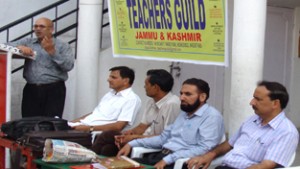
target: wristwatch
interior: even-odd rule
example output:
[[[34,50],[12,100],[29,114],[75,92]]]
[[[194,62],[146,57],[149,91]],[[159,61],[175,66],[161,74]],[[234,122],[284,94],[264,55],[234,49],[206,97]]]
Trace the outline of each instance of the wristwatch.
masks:
[[[88,131],[93,132],[94,130],[94,126],[90,126],[90,130]]]

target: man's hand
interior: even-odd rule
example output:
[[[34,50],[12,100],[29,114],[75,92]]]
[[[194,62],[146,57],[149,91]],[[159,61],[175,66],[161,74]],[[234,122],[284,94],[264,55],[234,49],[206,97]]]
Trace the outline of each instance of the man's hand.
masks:
[[[115,143],[118,147],[120,149],[123,145],[128,143],[130,141],[136,138],[135,136],[137,135],[118,135],[116,136],[115,137]]]
[[[130,154],[131,146],[128,144],[127,144],[118,152],[117,157],[119,157],[123,155],[128,156],[129,152]]]
[[[201,169],[206,169],[208,168],[210,164],[213,159],[214,158],[212,158],[208,155],[207,154],[202,156],[197,156],[190,159],[186,162],[188,166],[188,169],[197,169],[201,167],[203,168]]]
[[[124,135],[133,135],[134,134],[133,130],[128,130],[121,133]]]
[[[18,49],[21,50],[24,55],[29,56],[34,56],[34,50],[29,47],[25,46],[17,46]]]
[[[163,160],[160,161],[153,166],[157,169],[165,169],[163,168],[167,165],[165,161]]]
[[[116,135],[115,138],[115,144],[118,148],[119,150],[123,144],[123,142],[125,135]]]
[[[45,36],[41,42],[41,45],[44,49],[46,51],[51,55],[54,55],[55,53],[55,47],[51,36],[47,37],[49,36]]]

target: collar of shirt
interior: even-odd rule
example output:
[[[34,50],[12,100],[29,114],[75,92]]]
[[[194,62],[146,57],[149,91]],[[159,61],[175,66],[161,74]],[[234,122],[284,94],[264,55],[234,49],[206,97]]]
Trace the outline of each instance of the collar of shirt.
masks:
[[[173,94],[170,92],[161,99],[157,102],[154,104],[156,105],[159,110],[165,102],[171,97],[172,97]]]
[[[281,113],[280,113],[269,122],[268,125],[274,129],[276,129],[278,127],[282,120],[286,118],[285,114],[286,113],[282,111]],[[262,121],[262,119],[258,116],[256,114],[256,118],[253,122],[257,124],[257,125],[261,125]]]
[[[33,38],[32,42],[35,43],[39,43],[38,39],[37,38]]]
[[[117,92],[115,90],[111,90],[110,93],[114,95],[126,97],[132,92],[132,88],[130,87],[121,91]]]
[[[40,43],[38,39],[37,38],[33,38],[32,41],[32,43]],[[55,43],[55,39],[56,38],[52,37],[53,42]]]
[[[206,103],[200,107],[194,114],[193,112],[193,115],[189,117],[187,113],[185,113],[185,118],[192,118],[197,115],[198,116],[200,117],[203,116],[203,115],[205,112],[209,107],[210,106]]]

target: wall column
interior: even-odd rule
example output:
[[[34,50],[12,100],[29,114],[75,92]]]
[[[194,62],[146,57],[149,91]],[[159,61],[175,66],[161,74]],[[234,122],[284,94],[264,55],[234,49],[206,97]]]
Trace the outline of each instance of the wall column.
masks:
[[[231,82],[230,111],[228,115],[229,129],[229,136],[235,133],[245,119],[254,113],[251,106],[249,104],[253,97],[253,93],[258,81],[262,80],[263,72],[264,50],[265,35],[266,13],[267,4],[266,0],[253,0],[249,1],[241,0],[234,0],[233,32],[232,43],[232,67]]]
[[[98,63],[100,52],[101,25],[102,6],[103,4],[102,0],[80,0],[79,9],[78,38],[77,61],[76,94],[75,107],[75,111],[76,115],[83,115],[91,112],[98,102],[98,79],[99,81],[98,72]]]

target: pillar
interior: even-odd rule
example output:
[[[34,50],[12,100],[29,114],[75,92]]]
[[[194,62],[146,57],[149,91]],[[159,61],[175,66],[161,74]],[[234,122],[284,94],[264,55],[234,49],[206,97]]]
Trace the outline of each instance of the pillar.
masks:
[[[98,72],[98,61],[100,52],[101,24],[102,7],[103,3],[102,0],[80,0],[79,5],[80,11],[79,9],[78,38],[77,59],[76,92],[75,109],[75,113],[79,116],[91,112],[98,102],[98,96],[97,98],[98,88],[98,79],[99,81]]]
[[[266,16],[266,12],[267,4],[266,0],[253,0],[249,1],[241,0],[234,0],[233,32],[232,43],[232,60],[231,83],[230,106],[230,110],[228,118],[229,125],[228,126],[229,136],[235,133],[238,129],[243,121],[255,112],[249,104],[251,100],[258,81],[262,81],[263,71],[264,51]]]

